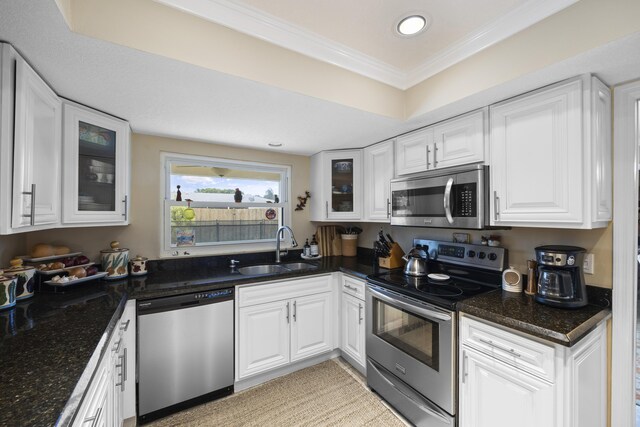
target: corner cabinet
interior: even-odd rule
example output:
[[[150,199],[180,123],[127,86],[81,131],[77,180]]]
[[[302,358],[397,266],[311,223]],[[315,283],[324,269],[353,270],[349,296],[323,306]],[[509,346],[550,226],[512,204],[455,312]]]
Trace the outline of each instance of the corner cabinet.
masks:
[[[129,223],[130,163],[130,130],[127,122],[77,104],[65,101],[64,106],[63,181],[63,224],[68,225],[125,225]]]
[[[612,216],[611,127],[611,96],[609,88],[595,77],[585,76],[566,81],[490,106],[490,151],[491,197],[491,225],[504,226],[575,228],[591,228],[606,227]]]
[[[350,220],[362,220],[363,193],[362,178],[362,150],[345,150],[343,151],[328,151],[315,154],[311,159],[311,181],[312,185],[311,216],[311,221]]]
[[[464,427],[509,427],[514,425],[530,427],[602,427],[607,425],[607,344],[605,322],[601,322],[596,328],[571,348],[555,344],[518,332],[510,331],[489,322],[481,321],[461,313],[460,329],[459,394],[459,426]]]
[[[12,47],[6,44],[0,44],[0,148],[2,152],[0,159],[1,164],[0,183],[0,234],[8,234],[52,228],[60,223],[61,165],[61,122],[62,112],[61,101],[53,91]]]
[[[367,221],[378,222],[390,222],[390,181],[394,175],[394,141],[390,140],[364,148],[364,214],[363,219]]]
[[[395,152],[395,171],[398,176],[455,166],[485,161],[485,131],[486,109],[474,111],[439,123],[432,126],[397,137]]]

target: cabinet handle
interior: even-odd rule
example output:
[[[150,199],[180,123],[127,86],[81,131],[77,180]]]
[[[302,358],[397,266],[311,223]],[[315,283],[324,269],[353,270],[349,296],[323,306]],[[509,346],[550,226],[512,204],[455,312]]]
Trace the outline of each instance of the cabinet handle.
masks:
[[[127,348],[125,347],[123,351],[123,357],[124,367],[123,374],[123,378],[126,383],[127,379],[128,369],[127,352]],[[125,386],[123,383],[123,387],[122,390],[124,390]]]
[[[325,205],[326,215],[326,219],[328,219],[329,208],[328,207],[329,202],[327,200],[326,202],[326,207]]]
[[[466,352],[464,352],[463,359],[463,364],[462,381],[463,385],[466,381],[466,379],[468,375],[467,368],[468,360],[468,356]]]
[[[426,147],[426,169],[429,169],[429,165],[430,165],[429,159],[430,149],[428,145]]]
[[[126,194],[122,202],[124,203],[124,212],[122,215],[124,216],[124,220],[127,221],[128,219],[128,197]]]
[[[22,217],[29,217],[30,219],[30,225],[33,226],[35,225],[35,214],[36,188],[36,184],[31,184],[31,191],[29,192],[22,192],[23,195],[30,195],[31,199],[30,214],[23,214]]]
[[[347,284],[343,285],[348,289],[353,291],[357,293],[358,291],[358,289]]]
[[[287,302],[286,307],[286,317],[287,323],[290,323],[290,307],[289,302]]]
[[[363,319],[362,312],[363,307],[361,303],[359,303],[359,324],[361,324]]]
[[[391,212],[391,208],[390,210],[391,204],[391,202],[389,198],[387,198],[387,218],[390,218]]]
[[[90,422],[91,420],[91,427],[95,427],[96,426],[103,408],[101,407],[99,407],[96,412],[94,416],[85,418],[83,422],[84,423]]]
[[[117,352],[115,353],[119,352],[122,341],[122,338],[120,338],[117,343],[115,343],[112,349],[112,351]]]
[[[494,343],[493,342],[492,340],[487,340],[482,338],[478,338],[481,342],[486,344],[493,348],[495,348],[499,350],[507,352],[518,358],[522,357],[522,355],[518,353],[512,348],[510,348],[504,347]]]
[[[497,191],[494,191],[494,220],[498,220],[499,214],[500,203],[498,193],[497,195]]]
[[[293,321],[295,322],[297,321],[296,317],[297,313],[297,301],[294,301],[293,304]]]
[[[120,361],[120,363],[116,364],[116,368],[119,368],[120,372],[118,374],[119,379],[120,377],[120,381],[116,383],[115,384],[116,387],[120,387],[121,391],[124,391],[124,367],[123,356],[117,356]]]
[[[131,319],[129,319],[125,322],[121,322],[120,328],[119,329],[123,331],[127,331],[130,323]]]
[[[434,154],[433,156],[434,168],[436,168],[438,163],[437,158],[437,152],[438,150],[437,145],[434,145]]]

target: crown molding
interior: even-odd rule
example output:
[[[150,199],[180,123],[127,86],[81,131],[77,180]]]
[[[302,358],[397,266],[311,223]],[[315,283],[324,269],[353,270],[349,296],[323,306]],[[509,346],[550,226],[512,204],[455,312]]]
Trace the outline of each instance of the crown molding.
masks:
[[[228,0],[153,0],[160,3],[263,40],[321,61],[326,62],[401,89],[404,84],[406,76],[402,70],[342,44],[333,41],[252,7],[235,3]]]
[[[517,33],[575,3],[580,0],[530,0],[469,35],[408,72],[344,45],[336,42],[247,5],[239,4],[229,0],[154,0],[154,1],[263,40],[321,61],[326,62],[397,88],[405,90],[457,63]]]
[[[457,63],[509,37],[574,4],[580,0],[530,0],[500,17],[489,24],[468,35],[463,39],[437,54],[406,74],[405,83],[405,89],[413,86]]]

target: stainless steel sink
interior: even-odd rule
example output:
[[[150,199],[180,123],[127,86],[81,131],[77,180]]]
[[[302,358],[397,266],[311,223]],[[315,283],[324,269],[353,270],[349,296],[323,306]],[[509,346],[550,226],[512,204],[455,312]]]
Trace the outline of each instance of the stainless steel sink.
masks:
[[[291,271],[286,269],[280,265],[274,265],[270,264],[268,265],[259,265],[242,267],[238,268],[238,272],[243,275],[263,275],[276,274]]]
[[[302,262],[294,262],[290,263],[286,263],[280,264],[285,268],[293,271],[310,270],[314,270],[318,268],[318,266],[316,265],[311,264]]]
[[[318,268],[316,265],[300,262],[293,262],[291,263],[258,265],[242,267],[238,268],[238,272],[243,275],[259,276],[260,275],[270,275],[295,271],[314,270]]]

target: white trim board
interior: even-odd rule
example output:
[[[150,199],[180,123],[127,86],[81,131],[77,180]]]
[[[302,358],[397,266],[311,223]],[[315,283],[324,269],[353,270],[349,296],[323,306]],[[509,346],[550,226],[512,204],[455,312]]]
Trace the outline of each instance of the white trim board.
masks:
[[[459,62],[517,33],[575,3],[580,0],[529,0],[486,25],[468,34],[463,38],[424,62],[413,70],[405,71],[397,67],[281,19],[251,6],[236,3],[231,0],[154,0],[154,1],[263,40],[321,61],[326,62],[403,90],[407,89]]]
[[[614,88],[614,138],[613,241],[612,351],[611,396],[611,426],[635,426],[635,360],[637,281],[638,185],[638,147],[639,137],[637,104],[640,100],[640,80]]]

